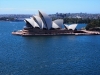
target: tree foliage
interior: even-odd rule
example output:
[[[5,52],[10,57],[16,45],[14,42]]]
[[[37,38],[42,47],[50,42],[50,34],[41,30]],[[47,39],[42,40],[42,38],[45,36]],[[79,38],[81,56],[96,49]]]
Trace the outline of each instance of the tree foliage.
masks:
[[[64,23],[86,23],[86,24],[90,22],[90,19],[89,18],[85,19],[79,18],[64,18],[63,21],[64,19]]]
[[[100,18],[96,19],[92,19],[86,18],[88,19],[76,18],[64,18],[63,21],[64,19],[64,23],[70,24],[75,23],[83,23],[87,24],[86,28],[88,31],[89,28],[100,27]]]
[[[93,19],[87,24],[86,28],[87,30],[91,28],[100,27],[100,19]]]
[[[15,19],[11,17],[1,17],[0,20],[7,21],[14,21]]]

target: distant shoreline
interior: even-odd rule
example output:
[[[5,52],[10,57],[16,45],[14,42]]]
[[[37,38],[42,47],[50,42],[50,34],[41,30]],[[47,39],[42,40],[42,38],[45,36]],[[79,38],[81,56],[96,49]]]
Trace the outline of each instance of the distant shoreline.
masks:
[[[9,21],[1,20],[0,21],[1,22],[23,22],[23,20],[19,20],[13,21],[7,20]]]

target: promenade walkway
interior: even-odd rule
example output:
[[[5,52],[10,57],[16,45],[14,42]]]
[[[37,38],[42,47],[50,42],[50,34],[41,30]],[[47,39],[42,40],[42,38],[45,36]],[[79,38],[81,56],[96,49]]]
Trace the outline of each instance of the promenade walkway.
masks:
[[[66,33],[68,32],[64,33],[56,33],[48,34],[50,33],[46,34],[37,34],[39,33],[34,34],[27,32],[26,32],[22,30],[18,30],[20,31],[13,32],[11,33],[15,35],[26,36],[30,36],[43,35],[100,35],[100,32],[94,31],[81,30],[79,30],[85,32],[83,33]]]

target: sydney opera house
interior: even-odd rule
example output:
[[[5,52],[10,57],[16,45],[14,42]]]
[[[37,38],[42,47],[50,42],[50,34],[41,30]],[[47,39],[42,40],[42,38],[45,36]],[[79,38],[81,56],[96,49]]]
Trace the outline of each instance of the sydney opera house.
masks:
[[[58,34],[64,34],[72,32],[74,32],[77,26],[77,24],[70,24],[72,25],[63,24],[63,19],[59,19],[52,21],[52,18],[45,13],[40,11],[39,12],[38,10],[39,14],[35,16],[33,16],[24,20],[26,24],[26,25],[23,30],[17,31],[16,34],[18,34],[23,35],[21,34],[26,35],[58,35],[56,34],[60,35]]]

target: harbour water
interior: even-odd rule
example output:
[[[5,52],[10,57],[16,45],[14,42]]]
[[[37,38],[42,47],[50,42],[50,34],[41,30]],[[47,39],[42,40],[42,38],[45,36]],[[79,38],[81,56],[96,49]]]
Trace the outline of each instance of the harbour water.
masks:
[[[12,31],[17,30],[23,29],[23,26],[26,24],[23,22],[0,22],[0,75],[99,75],[100,73],[100,35],[81,36],[40,36],[28,37],[16,36],[11,34]]]

